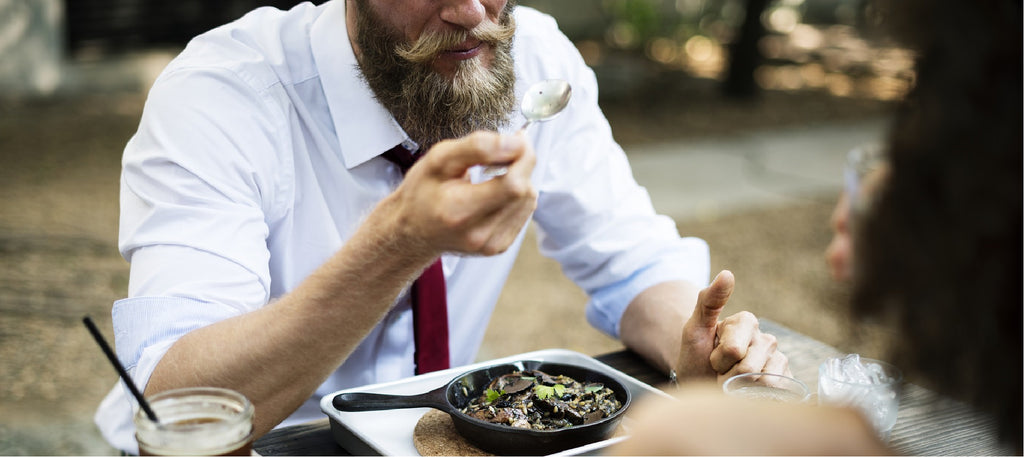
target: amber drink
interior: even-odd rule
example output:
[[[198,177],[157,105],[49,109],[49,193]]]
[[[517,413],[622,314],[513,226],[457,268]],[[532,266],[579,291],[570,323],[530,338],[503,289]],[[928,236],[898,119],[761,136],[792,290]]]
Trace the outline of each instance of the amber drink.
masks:
[[[140,409],[135,415],[134,420],[140,455],[251,455],[254,407],[244,396],[232,390],[219,388],[186,388],[163,392],[147,398],[160,423],[155,423]]]

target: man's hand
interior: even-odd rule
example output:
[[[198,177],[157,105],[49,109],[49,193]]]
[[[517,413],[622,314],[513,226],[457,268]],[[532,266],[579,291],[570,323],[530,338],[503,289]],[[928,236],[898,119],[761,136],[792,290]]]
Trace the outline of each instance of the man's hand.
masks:
[[[466,137],[438,143],[408,172],[403,182],[384,206],[394,213],[394,229],[409,241],[412,249],[434,256],[442,252],[454,252],[483,255],[494,255],[505,251],[512,243],[536,207],[537,193],[529,180],[537,159],[532,148],[522,135],[502,135],[491,132],[476,132]],[[473,184],[468,178],[468,172],[473,166],[508,162],[508,173],[488,181]]]
[[[777,342],[774,336],[760,332],[757,318],[749,312],[741,312],[720,321],[719,317],[732,293],[735,281],[731,272],[724,270],[712,282],[709,286],[700,292],[692,316],[683,326],[680,355],[676,370],[680,378],[699,378],[716,376],[719,383],[733,375],[749,372],[768,372],[789,375],[788,358],[777,349]]]

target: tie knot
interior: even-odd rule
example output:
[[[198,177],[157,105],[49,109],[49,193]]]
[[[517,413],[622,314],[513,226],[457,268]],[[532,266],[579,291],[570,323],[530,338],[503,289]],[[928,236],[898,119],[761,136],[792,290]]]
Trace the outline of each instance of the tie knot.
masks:
[[[400,144],[389,150],[384,153],[383,157],[399,167],[403,175],[407,172],[410,167],[419,159],[420,154],[416,154],[410,151]]]

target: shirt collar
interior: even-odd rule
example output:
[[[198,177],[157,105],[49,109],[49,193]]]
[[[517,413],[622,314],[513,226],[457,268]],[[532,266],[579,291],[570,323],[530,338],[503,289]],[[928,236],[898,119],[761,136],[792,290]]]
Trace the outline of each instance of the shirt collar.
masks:
[[[347,32],[344,0],[336,0],[328,3],[324,11],[312,26],[310,33],[312,53],[319,71],[325,97],[339,142],[343,162],[347,168],[351,169],[379,155],[398,144],[407,141],[407,136],[392,116],[375,98],[372,91],[362,78]]]

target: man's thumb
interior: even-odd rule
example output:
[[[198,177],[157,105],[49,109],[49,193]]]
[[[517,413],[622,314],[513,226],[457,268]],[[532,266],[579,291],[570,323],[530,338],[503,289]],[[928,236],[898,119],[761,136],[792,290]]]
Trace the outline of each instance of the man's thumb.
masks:
[[[715,278],[708,287],[704,289],[699,293],[696,307],[694,311],[697,323],[704,327],[712,327],[716,326],[718,322],[718,318],[731,295],[734,287],[735,281],[733,274],[727,270],[722,270]]]

